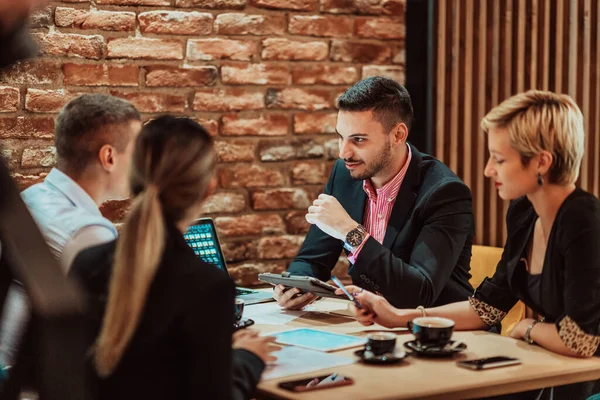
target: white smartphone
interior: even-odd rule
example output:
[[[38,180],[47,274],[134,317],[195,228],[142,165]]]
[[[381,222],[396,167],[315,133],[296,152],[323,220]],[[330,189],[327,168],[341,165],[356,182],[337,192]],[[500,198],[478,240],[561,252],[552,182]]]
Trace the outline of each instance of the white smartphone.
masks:
[[[481,370],[501,367],[514,365],[521,364],[521,360],[512,357],[502,356],[495,356],[486,358],[470,360],[460,361],[457,362],[457,365],[464,368],[476,370]]]

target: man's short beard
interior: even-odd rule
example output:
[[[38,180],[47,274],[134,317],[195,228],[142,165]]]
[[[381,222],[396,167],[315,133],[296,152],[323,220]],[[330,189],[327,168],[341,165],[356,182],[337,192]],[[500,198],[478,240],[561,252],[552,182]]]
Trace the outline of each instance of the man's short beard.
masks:
[[[391,158],[391,152],[389,138],[386,138],[386,140],[382,150],[372,162],[368,165],[366,165],[366,169],[362,174],[355,175],[350,171],[351,178],[354,180],[365,180],[370,179],[386,168],[390,164]]]

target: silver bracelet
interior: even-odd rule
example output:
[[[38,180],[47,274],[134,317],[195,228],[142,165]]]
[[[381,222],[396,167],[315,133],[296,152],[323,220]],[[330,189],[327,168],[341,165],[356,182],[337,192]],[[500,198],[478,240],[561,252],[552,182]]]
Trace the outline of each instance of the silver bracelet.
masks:
[[[425,307],[421,305],[419,305],[416,309],[420,311],[421,311],[422,315],[422,317],[427,317],[427,313]]]

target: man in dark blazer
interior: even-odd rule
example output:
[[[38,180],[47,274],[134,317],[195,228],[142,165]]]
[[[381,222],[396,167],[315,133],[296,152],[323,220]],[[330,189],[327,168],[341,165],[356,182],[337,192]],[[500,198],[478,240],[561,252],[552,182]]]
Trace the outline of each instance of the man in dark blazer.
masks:
[[[312,225],[298,254],[287,270],[293,275],[311,276],[327,281],[343,248],[350,261],[349,273],[354,285],[382,294],[393,306],[404,308],[422,306],[429,307],[467,299],[474,292],[469,282],[470,261],[474,222],[470,189],[447,167],[434,157],[420,152],[406,141],[413,113],[410,97],[405,88],[393,80],[381,77],[371,77],[359,82],[347,90],[339,99],[339,111],[336,129],[340,140],[340,158],[335,164],[324,191],[309,208],[306,218]],[[298,310],[317,298],[309,293],[300,295],[297,289],[286,290],[281,284],[274,289],[274,297],[281,306]]]

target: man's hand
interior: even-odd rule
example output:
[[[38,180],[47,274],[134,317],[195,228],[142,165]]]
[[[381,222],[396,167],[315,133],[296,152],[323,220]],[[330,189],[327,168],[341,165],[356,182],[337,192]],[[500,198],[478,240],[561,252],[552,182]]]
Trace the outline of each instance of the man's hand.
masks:
[[[243,349],[253,353],[263,360],[264,363],[273,362],[278,359],[271,353],[281,350],[281,346],[274,345],[275,337],[271,336],[260,336],[258,331],[250,329],[243,329],[233,333],[232,347],[235,349]]]
[[[335,197],[321,193],[318,197],[308,209],[308,212],[305,218],[309,223],[317,225],[322,231],[333,237],[341,240],[345,240],[346,234],[351,230],[360,225],[351,218]]]
[[[318,299],[316,295],[309,293],[300,294],[300,290],[296,288],[287,288],[283,285],[276,285],[274,289],[273,296],[279,305],[287,309],[294,310],[300,310],[306,306],[312,303]]]

